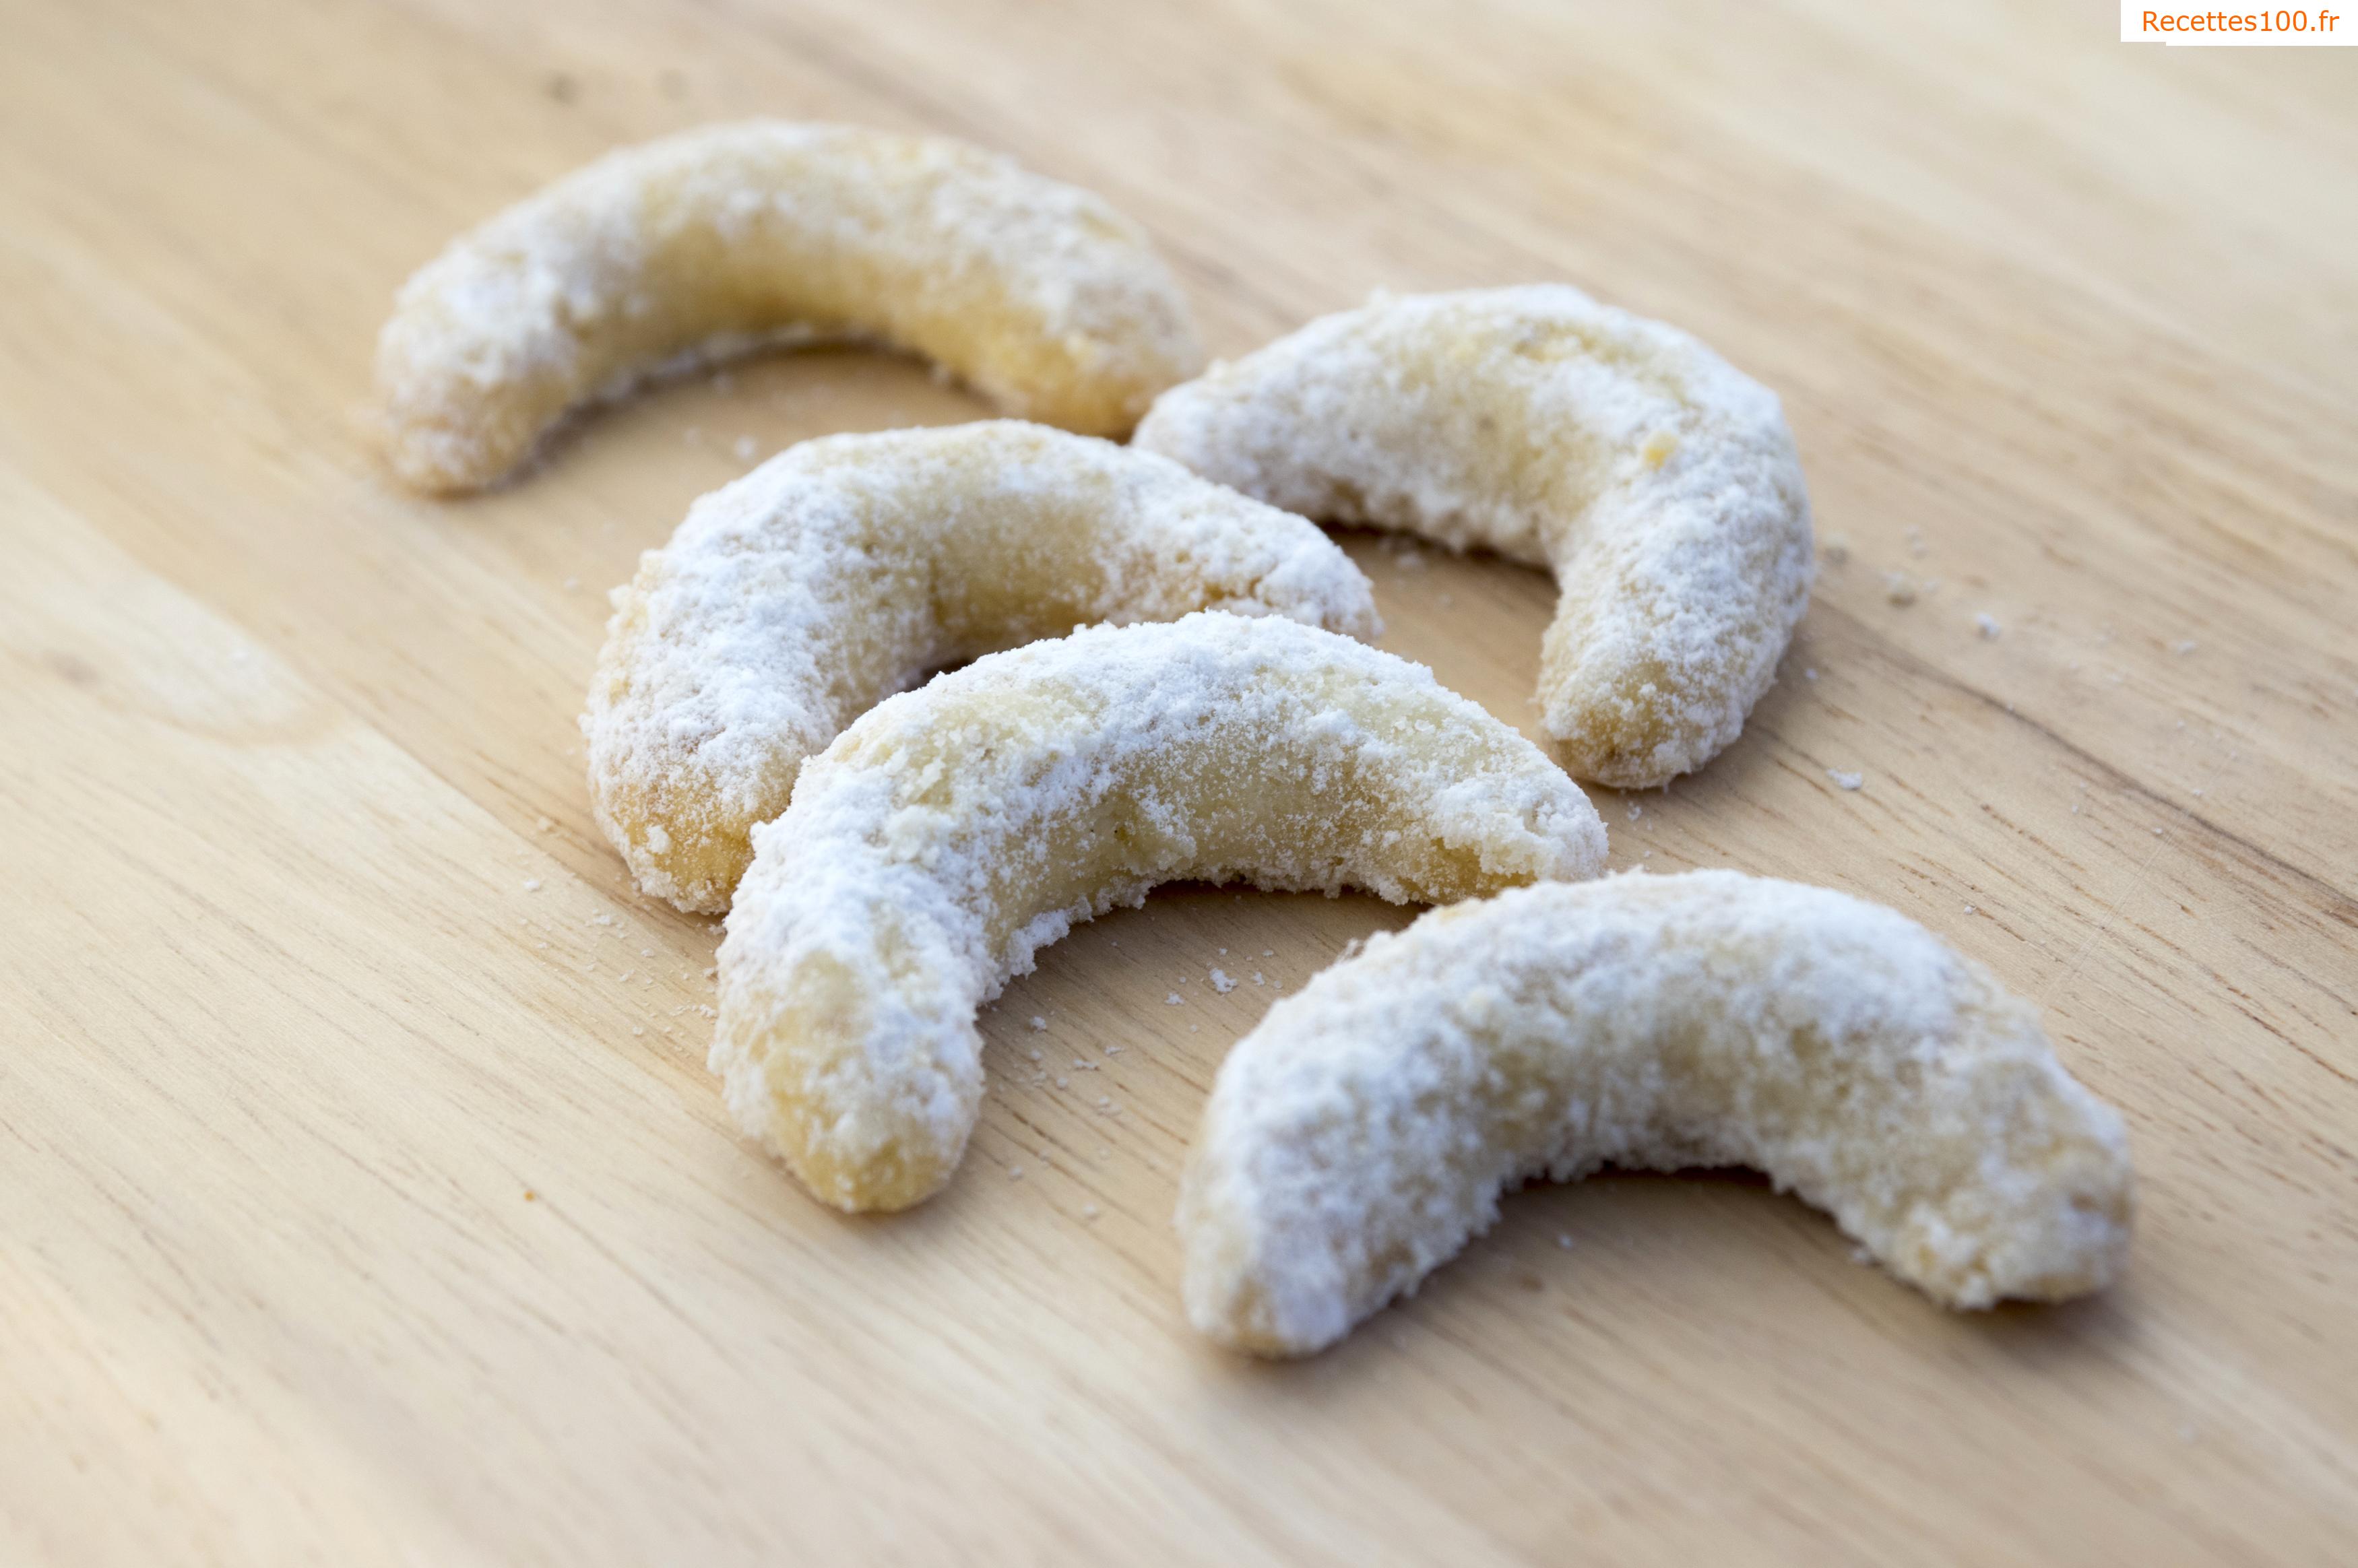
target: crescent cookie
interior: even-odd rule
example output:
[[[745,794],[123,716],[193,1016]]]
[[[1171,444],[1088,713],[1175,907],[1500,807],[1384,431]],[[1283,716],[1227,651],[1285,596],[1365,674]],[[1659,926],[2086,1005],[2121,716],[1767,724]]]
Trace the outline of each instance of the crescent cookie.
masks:
[[[1538,693],[1544,728],[1575,776],[1617,787],[1650,787],[1700,766],[1736,737],[1805,610],[1813,570],[1810,510],[1797,453],[1777,398],[1682,331],[1598,304],[1571,287],[1546,285],[1394,298],[1319,319],[1259,351],[1163,394],[1137,432],[1136,445],[1170,455],[1198,472],[1303,515],[1413,532],[1455,548],[1481,547],[1554,570],[1561,601],[1544,640]]]
[[[1374,636],[1379,626],[1366,578],[1314,524],[1192,475],[1167,459],[1016,421],[992,422],[805,441],[696,503],[666,547],[644,554],[634,581],[620,589],[583,719],[594,815],[644,890],[689,911],[721,912],[752,855],[751,828],[785,810],[799,770],[860,713],[940,667],[1087,623],[1172,620],[1199,609],[1285,617],[1355,636]]]
[[[1425,915],[1278,1002],[1225,1060],[1191,1153],[1179,1207],[1187,1311],[1195,1327],[1227,1345],[1268,1356],[1314,1353],[1416,1283],[1495,1220],[1500,1190],[1530,1177],[1573,1180],[1608,1163],[1641,1169],[1753,1165],[1832,1216],[1893,1272],[1948,1306],[1980,1309],[2006,1297],[2052,1301],[2103,1288],[2124,1265],[2132,1219],[2132,1174],[2121,1118],[2061,1067],[2030,1005],[1896,912],[1826,890],[1712,871],[1531,888]]]
[[[719,953],[719,1014],[709,1061],[736,1118],[824,1201],[846,1210],[893,1210],[919,1202],[948,1181],[977,1120],[984,1085],[976,1010],[1071,927],[1169,880],[1241,881],[1273,890],[1364,888],[1394,902],[1453,900],[1543,878],[1589,877],[1602,869],[1606,835],[1586,797],[1531,742],[1407,661],[1295,622],[1202,613],[1171,623],[1092,629],[987,657],[871,710],[804,769],[788,812],[754,830],[755,859],[739,888]]]
[[[1196,372],[1203,359],[1183,295],[1141,228],[1093,193],[1024,171],[1010,159],[958,142],[834,125],[755,121],[699,129],[618,151],[553,184],[458,239],[405,285],[378,343],[378,378],[387,408],[391,461],[404,481],[429,492],[488,486],[514,470],[567,411],[589,400],[618,396],[644,378],[786,337],[862,333],[926,356],[1011,413],[1085,433],[1125,433],[1160,390]]]

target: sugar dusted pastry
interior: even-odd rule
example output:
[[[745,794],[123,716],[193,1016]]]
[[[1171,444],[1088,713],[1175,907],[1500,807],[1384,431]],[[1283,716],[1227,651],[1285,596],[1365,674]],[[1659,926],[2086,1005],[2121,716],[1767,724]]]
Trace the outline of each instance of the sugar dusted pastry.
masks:
[[[1183,296],[1141,227],[1098,197],[963,143],[836,125],[756,121],[703,128],[617,151],[543,189],[460,238],[407,282],[380,338],[377,360],[393,466],[406,482],[428,492],[475,490],[510,474],[569,408],[624,393],[644,378],[784,338],[868,335],[926,356],[1012,414],[1087,434],[1124,434],[1160,390],[1195,373],[1203,360]]]
[[[1541,879],[1590,877],[1603,866],[1606,832],[1587,799],[1538,748],[1415,665],[1333,633],[1282,619],[1199,613],[1173,623],[1096,628],[993,655],[877,706],[804,769],[788,812],[754,830],[755,860],[739,887],[719,955],[719,1016],[709,1062],[741,1125],[783,1158],[817,1197],[845,1210],[899,1209],[925,1198],[949,1179],[977,1119],[983,1086],[976,1009],[1073,925],[1175,879],[1243,882],[1277,890],[1364,888],[1395,902],[1454,901]]]
[[[1205,481],[1154,455],[1020,422],[1000,421],[803,442],[696,503],[666,547],[644,554],[633,582],[620,590],[584,718],[594,815],[644,890],[689,911],[720,912],[751,857],[750,828],[784,811],[798,771],[862,710],[944,666],[1087,623],[1171,620],[1200,609],[1284,617],[1358,637],[1378,629],[1368,583],[1343,552],[1310,523]]]
[[[1554,570],[1562,597],[1543,645],[1539,691],[1543,727],[1576,776],[1617,787],[1650,786],[1698,767],[1736,738],[1805,610],[1813,568],[1810,511],[1796,449],[1776,397],[1682,331],[1595,303],[1569,286],[1533,286],[1394,298],[1319,319],[1258,351],[1165,393],[1137,431],[1136,445],[1170,455],[1198,472],[1305,516],[1410,531],[1455,548],[1476,546]]]
[[[2133,1180],[2121,1118],[2060,1066],[2030,1004],[1898,913],[1827,890],[1714,871],[1523,889],[1430,914],[1316,977],[1235,1045],[1218,1075],[1184,1173],[1179,1213],[1189,1318],[1221,1343],[1264,1355],[1304,1355],[1334,1343],[1490,1226],[1501,1190],[1527,1178],[1574,1179],[1608,1163],[1640,1169],[1751,1165],[1831,1215],[1891,1271],[1948,1306],[1980,1309],[2006,1297],[2051,1301],[2101,1289],[2121,1271],[2130,1235]]]

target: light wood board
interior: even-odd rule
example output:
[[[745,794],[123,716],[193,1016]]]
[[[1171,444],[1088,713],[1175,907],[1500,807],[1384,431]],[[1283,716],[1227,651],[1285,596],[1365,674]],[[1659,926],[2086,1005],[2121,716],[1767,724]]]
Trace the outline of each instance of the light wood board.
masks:
[[[2358,1535],[2358,54],[2123,47],[2107,5],[1443,4],[654,0],[533,7],[457,0],[0,0],[0,1559],[12,1563],[1492,1562],[2350,1562]],[[455,232],[611,145],[757,112],[966,135],[1103,192],[1152,227],[1223,353],[1389,289],[1561,279],[1692,329],[1785,395],[1833,558],[1779,684],[1733,751],[1663,794],[1600,796],[1619,866],[1722,865],[1827,882],[1897,905],[2039,1001],[2065,1061],[2130,1119],[2143,1202],[2131,1275],[2102,1300],[1952,1316],[1866,1267],[1823,1217],[1741,1178],[1609,1178],[1516,1196],[1497,1232],[1329,1356],[1277,1368],[1227,1357],[1184,1328],[1169,1214],[1192,1119],[1227,1044],[1354,936],[1408,918],[1379,903],[1179,889],[1074,935],[986,1018],[997,1085],[954,1189],[903,1218],[852,1223],[820,1209],[738,1140],[702,1065],[714,928],[633,898],[587,816],[575,722],[611,585],[742,459],[820,432],[972,416],[977,406],[902,361],[839,351],[773,359],[657,393],[584,426],[528,483],[457,506],[400,494],[373,454],[368,354],[393,287]],[[1520,723],[1551,591],[1538,574],[1356,540],[1400,651]]]

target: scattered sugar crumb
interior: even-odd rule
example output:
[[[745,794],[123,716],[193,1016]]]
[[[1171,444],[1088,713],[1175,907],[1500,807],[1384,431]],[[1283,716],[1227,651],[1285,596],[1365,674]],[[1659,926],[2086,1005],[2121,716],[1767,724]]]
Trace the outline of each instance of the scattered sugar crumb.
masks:
[[[1964,913],[1970,916],[1977,913],[1976,906],[1971,903],[1963,903],[1963,908]]]
[[[1209,980],[1217,993],[1226,994],[1235,989],[1238,983],[1222,970],[1216,968],[1209,970]]]
[[[1251,983],[1256,986],[1260,986],[1265,983],[1264,976],[1260,971],[1255,971],[1250,976]]]
[[[562,585],[565,591],[569,593],[579,592],[581,586],[581,580],[577,577],[569,577],[565,579]]]
[[[544,816],[537,818],[535,825],[535,831],[542,833],[552,832],[557,826],[552,819]]]
[[[1814,683],[1819,679],[1819,673],[1815,667],[1805,667],[1803,674],[1805,680]]]
[[[1266,958],[1274,957],[1273,949],[1264,949],[1260,956]]]
[[[740,461],[752,462],[758,453],[758,445],[751,435],[738,437],[732,445],[732,450]]]
[[[2197,651],[2199,644],[2193,639],[2181,639],[2172,643],[2172,652],[2181,656],[2190,654]]]
[[[535,878],[527,878],[523,881],[523,886],[525,892],[537,892],[543,884],[540,879]]]
[[[1574,1244],[1572,1237],[1567,1233],[1559,1233],[1555,1239],[1557,1244],[1561,1249],[1568,1250],[1572,1249]]]
[[[644,1026],[633,1025],[632,1033],[635,1036],[644,1036],[646,1032]]]
[[[1028,1021],[1030,1028],[1035,1032],[1044,1032],[1048,1025],[1044,1015],[1033,1015]]]
[[[1166,995],[1165,1005],[1172,1006],[1177,1006],[1182,1005],[1182,999],[1175,990]]]
[[[1905,607],[1914,603],[1919,596],[1915,582],[1903,571],[1891,571],[1884,574],[1887,600],[1894,606]]]
[[[1069,1077],[1063,1076],[1057,1076],[1055,1080],[1056,1087],[1061,1089],[1069,1087]]]
[[[1840,788],[1846,791],[1857,791],[1862,788],[1865,781],[1863,773],[1844,771],[1829,768],[1826,775]]]
[[[1018,1165],[1009,1167],[1008,1173],[1011,1179],[1021,1180],[1023,1174],[1023,1168]]]
[[[1628,804],[1627,813],[1627,819],[1632,822],[1639,821],[1643,815],[1643,809],[1640,804],[1633,801]]]
[[[1980,612],[1975,617],[1976,631],[1984,640],[1996,640],[2001,635],[2002,628],[1999,622],[1991,615],[1986,612]]]
[[[1030,1060],[1036,1063],[1043,1059],[1043,1053],[1036,1048],[1029,1051],[1027,1054]]]

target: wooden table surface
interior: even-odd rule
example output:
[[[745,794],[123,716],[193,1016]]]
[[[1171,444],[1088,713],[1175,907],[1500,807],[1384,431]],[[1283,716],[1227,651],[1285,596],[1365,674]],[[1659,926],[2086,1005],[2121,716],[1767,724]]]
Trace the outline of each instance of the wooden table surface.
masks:
[[[2358,1549],[2358,54],[2124,47],[2106,5],[1646,5],[654,0],[530,7],[458,0],[0,0],[0,1558],[9,1563],[1494,1562],[2351,1562]],[[1355,935],[1409,918],[1379,903],[1180,889],[1075,934],[985,1019],[997,1080],[959,1181],[907,1217],[853,1222],[819,1208],[738,1138],[703,1067],[715,926],[635,898],[588,816],[576,723],[611,585],[751,454],[822,432],[970,417],[978,406],[905,362],[839,350],[772,359],[654,394],[587,425],[527,483],[460,505],[402,494],[373,452],[368,358],[393,287],[456,231],[613,144],[751,113],[960,134],[1102,191],[1152,227],[1219,351],[1235,353],[1369,292],[1562,278],[1694,330],[1783,395],[1807,463],[1826,558],[1806,625],[1737,746],[1667,793],[1599,796],[1619,867],[1720,865],[1828,882],[1897,905],[2039,1000],[2067,1065],[2127,1113],[2142,1185],[2129,1277],[2081,1304],[1952,1316],[1854,1258],[1829,1221],[1747,1178],[1606,1178],[1514,1197],[1498,1231],[1328,1356],[1276,1368],[1224,1356],[1184,1326],[1169,1213],[1195,1113],[1226,1044]],[[1401,651],[1514,722],[1529,722],[1544,579],[1355,537]],[[1267,979],[1216,995],[1211,966]]]

